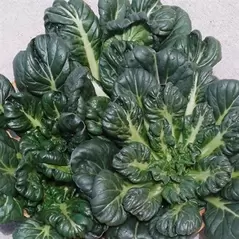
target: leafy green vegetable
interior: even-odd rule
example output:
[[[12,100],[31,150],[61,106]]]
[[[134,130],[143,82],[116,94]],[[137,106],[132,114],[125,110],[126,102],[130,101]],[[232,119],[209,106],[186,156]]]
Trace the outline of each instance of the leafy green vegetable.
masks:
[[[13,62],[13,69],[17,87],[16,92],[5,76],[0,75],[0,223],[23,221],[12,238],[71,239],[75,238],[96,239],[193,239],[205,223],[205,237],[212,239],[234,239],[239,237],[237,228],[239,189],[239,82],[235,80],[219,80],[213,74],[213,67],[221,60],[221,45],[215,37],[203,37],[199,30],[192,31],[190,18],[184,10],[176,6],[163,5],[160,0],[98,0],[99,18],[83,0],[55,0],[52,6],[46,10],[44,18],[46,34],[33,38],[25,50],[18,53]]]
[[[93,184],[96,175],[102,170],[111,168],[111,163],[113,155],[118,151],[115,145],[110,142],[95,138],[90,140],[83,143],[74,150],[71,156],[71,166],[73,173],[73,179],[76,184],[87,196],[91,197]]]
[[[237,238],[239,235],[239,233],[237,229],[238,213],[239,208],[238,207],[238,202],[234,201],[229,201],[223,200],[218,197],[210,197],[206,199],[208,203],[207,208],[205,215],[205,222],[206,226],[205,235],[209,238],[215,238],[222,239],[226,238],[231,239]]]
[[[4,107],[3,107],[6,100],[11,94],[15,91],[12,85],[8,79],[4,76],[0,74],[0,90],[1,88],[0,95],[0,128],[5,127],[6,121],[5,123],[4,111]]]
[[[23,239],[27,237],[27,238],[32,239],[38,238],[41,239],[53,239],[57,238],[59,239],[63,239],[64,237],[57,233],[57,231],[50,226],[43,223],[42,222],[35,219],[29,219],[31,220],[27,220],[17,228],[13,234],[13,239]]]
[[[33,39],[29,44],[26,50],[18,54],[14,60],[13,66],[15,79],[17,87],[22,91],[25,90],[35,95],[40,96],[48,91],[55,91],[61,88],[70,72],[69,52],[64,42],[59,38],[54,35],[40,35]]]
[[[99,27],[99,20],[87,4],[82,0],[78,0],[62,1],[56,0],[53,4],[53,6],[47,9],[45,13],[45,25],[47,33],[55,33],[64,39],[70,49],[72,59],[79,62],[85,66],[89,66],[93,76],[97,80],[99,80],[98,71],[98,61],[100,52],[101,44],[100,38],[102,33]]]

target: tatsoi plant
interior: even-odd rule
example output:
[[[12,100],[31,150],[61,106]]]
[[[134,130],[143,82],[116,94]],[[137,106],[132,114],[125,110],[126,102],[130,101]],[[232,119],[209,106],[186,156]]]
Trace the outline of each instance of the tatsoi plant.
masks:
[[[203,38],[198,30],[192,31],[189,16],[180,7],[162,5],[159,0],[99,0],[99,18],[83,0],[57,0],[44,12],[46,34],[35,37],[28,46],[14,58],[13,67],[17,90],[4,76],[0,75],[0,212],[0,223],[23,221],[13,234],[13,239],[84,239],[192,239],[205,223],[205,235],[207,239],[234,239],[239,237],[239,159],[239,82],[235,80],[220,80],[214,76],[212,67],[221,60],[221,44],[213,37]]]

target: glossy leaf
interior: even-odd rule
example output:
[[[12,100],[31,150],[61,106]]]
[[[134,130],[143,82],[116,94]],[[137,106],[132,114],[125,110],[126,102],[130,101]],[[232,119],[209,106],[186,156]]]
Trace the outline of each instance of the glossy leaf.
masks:
[[[129,0],[99,0],[98,2],[98,6],[100,18],[100,24],[104,26],[105,25],[109,22],[114,20],[119,19],[123,20],[126,16],[130,4]]]
[[[147,225],[144,223],[137,221],[137,219],[130,217],[126,222],[121,225],[117,227],[110,227],[105,236],[106,239],[123,239],[121,238],[128,239],[133,239],[131,238],[138,239],[152,239],[148,231]]]
[[[4,104],[6,100],[11,94],[15,92],[15,91],[12,85],[8,79],[4,76],[0,74],[0,128],[5,127],[6,121],[5,117],[4,116]]]
[[[10,96],[7,100],[4,105],[4,115],[8,121],[7,126],[12,130],[16,132],[22,133],[25,132],[30,129],[35,128],[43,128],[42,117],[43,119],[43,113],[41,103],[38,98],[35,97],[27,93],[22,93],[18,92],[20,93],[15,93]]]
[[[191,32],[188,36],[184,36],[180,38],[175,42],[174,47],[185,53],[190,61],[194,62],[199,66],[197,67],[213,66],[217,64],[221,59],[221,47],[220,42],[213,37],[207,37],[203,40],[202,41],[202,36],[200,32],[196,30],[196,31]]]
[[[149,166],[151,158],[151,154],[149,148],[148,149],[145,145],[138,143],[132,143],[128,146],[123,148],[119,153],[114,156],[112,165],[114,169],[122,175],[128,178],[131,182],[135,183],[144,182],[148,182],[152,180],[152,177],[149,168]]]
[[[107,170],[102,170],[95,178],[94,183],[92,189],[92,198],[90,202],[93,214],[97,219],[101,223],[103,223],[109,226],[117,226],[125,222],[127,218],[127,214],[122,204],[123,202],[123,197],[125,196],[126,192],[122,183],[122,179],[113,173]]]
[[[114,144],[108,141],[103,140],[95,138],[80,144],[73,152],[71,156],[71,168],[73,172],[73,179],[76,184],[82,192],[84,192],[87,196],[91,197],[93,184],[95,177],[99,174],[101,170],[106,169],[110,169],[113,156],[118,151]]]
[[[60,92],[48,92],[42,96],[41,103],[42,101],[42,107],[45,114],[47,118],[54,120],[58,119],[63,111],[65,107],[67,101],[65,96]]]
[[[99,136],[103,135],[103,131],[102,120],[104,114],[107,108],[110,101],[109,98],[101,96],[96,96],[98,97],[93,97],[87,102],[86,107],[86,119],[85,121],[88,132],[93,136]]]
[[[204,215],[206,227],[205,228],[205,236],[211,239],[223,239],[225,238],[230,239],[234,239],[238,237],[239,237],[239,232],[237,227],[239,218],[239,211],[238,202],[234,201],[229,201],[223,200],[218,197],[210,197],[206,199],[208,203],[206,210],[205,217]]]
[[[103,48],[99,63],[100,65],[100,72],[101,82],[104,89],[108,94],[112,94],[112,90],[114,83],[123,72],[128,68],[133,69],[143,68],[149,72],[158,80],[158,73],[156,57],[156,53],[151,48],[144,46],[139,46],[135,44],[137,43],[124,41],[114,40],[107,48]]]
[[[214,194],[220,191],[231,179],[232,167],[228,159],[224,156],[210,156],[212,157],[205,158],[200,161],[197,169],[194,171],[189,172],[188,176],[189,175],[199,182],[200,185],[197,191],[200,196],[204,197],[211,194],[212,193]]]
[[[48,91],[55,91],[61,88],[70,72],[70,68],[68,55],[69,55],[67,47],[62,40],[54,35],[40,35],[33,39],[29,44],[25,52],[21,52],[15,57],[13,65],[15,79],[17,87],[21,90],[26,90],[31,93],[35,95],[41,96]]]
[[[91,230],[93,226],[93,221],[89,204],[86,201],[77,198],[57,204],[50,205],[40,214],[46,224],[51,226],[61,235],[67,238],[75,238],[80,237],[80,238],[84,237],[85,233]]]
[[[9,223],[15,221],[19,221],[23,219],[23,206],[21,202],[16,198],[15,198],[12,196],[8,196],[4,194],[0,193],[0,223],[2,224]]]
[[[16,189],[19,194],[23,197],[31,201],[35,202],[39,202],[43,199],[44,193],[41,177],[36,171],[34,167],[31,162],[27,161],[27,159],[23,160],[22,160],[18,167],[16,171]]]
[[[145,186],[137,188],[137,187],[132,186],[132,188],[128,190],[127,194],[124,198],[123,203],[125,210],[129,212],[133,215],[136,216],[137,219],[141,221],[148,221],[157,214],[161,206],[162,202],[162,195],[161,197],[162,188],[160,184],[158,185],[152,186],[152,184],[147,185],[147,183]]]
[[[44,16],[46,32],[49,33],[55,33],[63,39],[68,46],[70,50],[72,59],[80,63],[85,66],[89,66],[90,69],[93,76],[96,80],[99,80],[98,71],[98,60],[100,52],[101,44],[100,37],[101,39],[101,32],[99,26],[99,21],[94,13],[86,3],[82,0],[78,0],[62,1],[56,0],[53,4],[53,6],[49,8],[45,11],[45,18]]]
[[[85,117],[85,105],[88,100],[92,97],[95,96],[95,90],[91,81],[92,77],[89,71],[84,67],[76,67],[70,74],[66,80],[65,84],[64,85],[64,92],[66,96],[68,101],[67,100],[66,110],[67,112],[76,113],[83,121]]]
[[[42,239],[62,239],[65,237],[61,235],[56,231],[51,226],[47,225],[40,221],[35,219],[28,219],[23,223],[14,231],[13,235],[13,239],[25,239],[26,237],[29,239],[37,239],[35,238]]]
[[[0,178],[1,176],[0,185],[0,193],[5,194],[9,196],[14,196],[16,192],[15,185],[16,181],[15,176],[15,172],[17,168],[21,158],[21,154],[19,152],[18,146],[18,142],[15,140],[10,138],[8,134],[4,131],[0,129],[0,152],[1,156],[0,161]]]
[[[188,201],[188,200],[196,198],[196,191],[198,186],[195,180],[189,177],[186,177],[182,179],[180,183],[175,183],[177,182],[171,183],[170,183],[164,187],[162,192],[162,196],[169,204],[173,204],[177,203],[178,204]]]
[[[184,236],[188,236],[197,232],[200,228],[202,224],[202,219],[200,215],[198,206],[194,203],[190,202],[187,202],[187,203],[179,205],[174,206],[173,208],[166,211],[165,212],[165,213],[158,217],[158,219],[156,223],[156,227],[159,233],[161,233],[166,236],[171,237],[175,237],[178,235]]]
[[[127,16],[128,17],[122,20],[120,19],[108,22],[107,26],[105,27],[104,36],[106,39],[105,44],[104,42],[104,47],[108,47],[109,44],[116,40],[125,41],[130,41],[134,42],[139,45],[152,46],[153,42],[153,36],[146,25],[145,15],[142,13],[138,13],[134,14],[131,14]]]

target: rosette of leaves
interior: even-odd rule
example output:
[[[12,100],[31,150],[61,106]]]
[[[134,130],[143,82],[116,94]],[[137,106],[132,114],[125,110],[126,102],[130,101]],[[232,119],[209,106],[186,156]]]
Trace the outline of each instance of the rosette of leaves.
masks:
[[[100,238],[108,228],[103,238],[192,239],[204,223],[206,237],[212,239],[233,239],[239,236],[237,228],[239,191],[238,186],[238,141],[239,83],[234,80],[218,80],[212,73],[212,68],[221,58],[220,44],[213,36],[203,39],[199,31],[191,29],[191,22],[187,13],[178,7],[164,5],[158,0],[98,0],[99,18],[83,0],[57,0],[44,12],[46,34],[33,38],[25,50],[20,52],[14,59],[13,67],[17,88],[16,92],[4,75],[0,77],[0,149],[2,156],[0,160],[0,173],[3,179],[0,184],[0,224],[18,220],[24,221],[14,234],[14,238],[78,238],[95,239]],[[200,209],[207,209],[203,219],[200,213]],[[18,140],[11,139],[6,131],[12,136],[21,136]],[[27,212],[30,218],[23,220],[23,212]],[[93,86],[96,81],[102,90]]]

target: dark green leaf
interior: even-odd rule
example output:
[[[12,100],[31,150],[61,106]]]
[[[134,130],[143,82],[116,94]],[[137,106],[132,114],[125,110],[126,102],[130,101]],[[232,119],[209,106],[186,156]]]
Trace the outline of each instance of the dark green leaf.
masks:
[[[93,214],[97,219],[101,223],[103,223],[109,226],[117,226],[125,222],[127,218],[127,214],[122,204],[123,203],[123,199],[127,191],[123,184],[123,180],[119,177],[110,171],[106,170],[102,170],[95,178],[94,183],[92,189],[92,198],[90,201]]]
[[[12,85],[8,79],[4,76],[0,74],[0,128],[5,127],[6,121],[5,117],[4,116],[4,106],[3,106],[6,100],[11,94],[15,92],[15,91]]]
[[[205,235],[207,238],[214,239],[234,239],[239,238],[238,224],[239,222],[239,211],[238,202],[225,201],[221,199],[218,197],[211,197],[206,199],[208,203],[206,210],[205,216],[204,217],[206,226],[205,229]]]
[[[142,109],[143,107],[143,102],[142,102],[144,97],[149,91],[155,87],[158,87],[159,83],[159,79],[152,77],[154,76],[147,71],[142,69],[126,69],[123,74],[121,74],[117,80],[114,85],[114,98],[117,99],[121,97],[121,95],[128,94],[130,94],[129,95],[133,93],[137,101],[137,103]]]
[[[108,22],[108,23],[105,28],[105,36],[103,36],[107,39],[104,44],[104,47],[108,47],[110,43],[111,43],[116,40],[125,41],[131,41],[139,45],[151,46],[153,42],[153,36],[146,24],[145,14],[141,13],[135,13],[127,16],[127,18],[123,19],[124,20],[119,19],[112,21]]]
[[[30,129],[35,128],[42,128],[44,127],[42,121],[43,113],[41,103],[38,98],[35,97],[27,93],[22,93],[18,92],[20,93],[15,93],[10,96],[7,100],[4,105],[4,115],[8,121],[7,126],[14,131],[18,133],[22,133],[25,132]]]
[[[191,171],[187,174],[189,175],[195,179],[196,181],[200,183],[200,185],[198,189],[198,194],[203,197],[204,196],[210,195],[212,193],[216,193],[220,191],[231,179],[232,167],[228,159],[224,156],[213,156],[201,159],[195,171]]]
[[[66,95],[68,102],[67,101],[66,111],[69,112],[78,114],[83,121],[85,117],[85,105],[88,100],[92,97],[95,96],[95,90],[91,81],[92,77],[90,73],[87,68],[83,67],[77,67],[77,68],[73,70],[66,80],[65,84],[64,85],[64,94]]]
[[[106,169],[110,169],[113,156],[118,151],[113,143],[95,138],[85,142],[78,146],[73,152],[71,156],[71,168],[73,172],[73,179],[76,184],[80,189],[83,192],[91,198],[93,184],[95,178],[101,170]]]
[[[138,68],[142,68],[148,71],[158,80],[158,71],[157,66],[156,53],[151,48],[144,46],[139,46],[132,42],[114,40],[108,47],[103,49],[100,60],[100,70],[101,82],[104,89],[107,93],[112,94],[112,90],[114,83],[123,72],[128,68],[132,69]]]
[[[119,19],[123,20],[126,16],[128,9],[130,5],[129,0],[99,0],[98,2],[98,6],[100,18],[100,24],[104,26],[105,25],[110,21],[114,20]]]
[[[46,117],[50,119],[54,120],[59,118],[61,113],[64,109],[67,101],[65,96],[60,92],[56,92],[49,92],[43,95],[41,100],[42,104],[42,107]]]
[[[196,190],[198,186],[198,185],[195,180],[189,177],[186,177],[182,179],[180,183],[170,183],[167,185],[163,187],[162,196],[168,203],[173,204],[177,203],[178,204],[188,201],[188,200],[196,198]]]
[[[202,219],[200,214],[198,205],[192,202],[186,202],[186,203],[178,205],[176,205],[172,208],[167,210],[167,208],[163,214],[156,217],[156,225],[155,225],[158,232],[164,235],[169,237],[184,236],[188,236],[197,232],[200,228],[202,224]]]
[[[23,223],[14,231],[13,235],[13,239],[38,239],[64,239],[65,237],[61,235],[55,230],[50,226],[43,223],[43,222],[33,219],[28,219]]]
[[[135,183],[144,182],[148,182],[152,180],[152,178],[151,174],[149,170],[149,167],[151,155],[150,149],[144,145],[139,143],[132,143],[128,146],[123,148],[119,153],[114,156],[112,165],[117,172],[128,178],[131,182]]]
[[[133,141],[138,142],[145,144],[145,139],[141,135],[143,128],[142,122],[143,120],[143,113],[141,109],[133,99],[126,96],[124,99],[122,94],[121,99],[123,105],[124,103],[124,108],[118,104],[111,102],[110,101],[109,106],[105,112],[103,119],[103,128],[106,133],[110,136],[121,142],[129,142]]]
[[[232,171],[232,178],[230,182],[222,189],[221,194],[222,197],[228,200],[235,201],[239,201],[239,175],[237,167],[236,170],[235,168],[233,173]]]
[[[212,67],[218,63],[221,59],[221,46],[219,41],[212,37],[207,37],[203,40],[202,41],[202,36],[200,32],[196,30],[196,31],[191,32],[188,36],[183,36],[176,41],[174,45],[174,47],[175,47],[186,54],[189,60],[196,63],[199,67],[212,66]]]
[[[94,13],[86,3],[82,0],[71,0],[67,1],[63,0],[56,0],[53,4],[53,6],[49,8],[45,11],[45,18],[44,16],[46,32],[50,33],[54,32],[55,33],[62,38],[63,38],[70,49],[72,59],[79,62],[83,65],[89,67],[93,76],[97,80],[99,80],[98,69],[98,60],[100,52],[101,46],[101,32],[99,26],[99,21]]]
[[[48,91],[55,91],[61,88],[70,72],[70,67],[68,57],[68,50],[66,46],[62,40],[58,38],[54,35],[40,35],[33,39],[30,43],[25,51],[18,54],[14,60],[14,64],[13,65],[15,78],[17,86],[22,90],[24,89],[31,93],[35,95],[42,95]]]
[[[131,10],[135,12],[146,12],[148,16],[149,15],[156,10],[158,10],[161,5],[161,4],[160,0],[143,0],[139,1],[135,0],[131,0]]]
[[[152,239],[148,231],[147,225],[144,223],[137,221],[134,217],[130,217],[126,222],[121,225],[117,227],[110,227],[108,231],[106,232],[105,239]]]
[[[35,202],[39,202],[43,199],[44,193],[41,177],[36,171],[34,167],[31,162],[29,162],[25,157],[20,163],[16,171],[16,189],[21,196],[31,201]]]
[[[128,190],[127,194],[125,196],[123,201],[124,209],[129,212],[133,215],[137,217],[138,220],[143,221],[148,221],[157,214],[161,206],[162,202],[162,198],[161,194],[162,192],[162,188],[160,184],[152,186],[152,184],[150,184],[137,188],[137,185]]]
[[[97,97],[93,97],[87,102],[86,107],[86,118],[85,122],[89,133],[94,136],[101,136],[103,133],[102,119],[105,112],[107,108],[110,101],[109,98],[101,96],[95,96]]]
[[[0,193],[0,223],[2,224],[20,220],[24,219],[23,218],[23,206],[19,200],[11,196],[8,196],[4,194]]]
[[[9,196],[14,196],[16,191],[15,186],[16,179],[15,178],[15,172],[19,163],[21,158],[21,154],[19,153],[18,146],[18,142],[15,140],[10,138],[8,134],[4,131],[0,129],[0,153],[1,157],[0,162],[0,178],[1,176],[0,185],[0,193],[5,194]]]
[[[61,203],[55,203],[51,205],[44,210],[40,213],[41,217],[46,224],[52,226],[58,233],[66,238],[83,238],[86,233],[92,229],[93,225],[93,219],[91,213],[90,205],[85,201],[78,198],[74,198]]]

